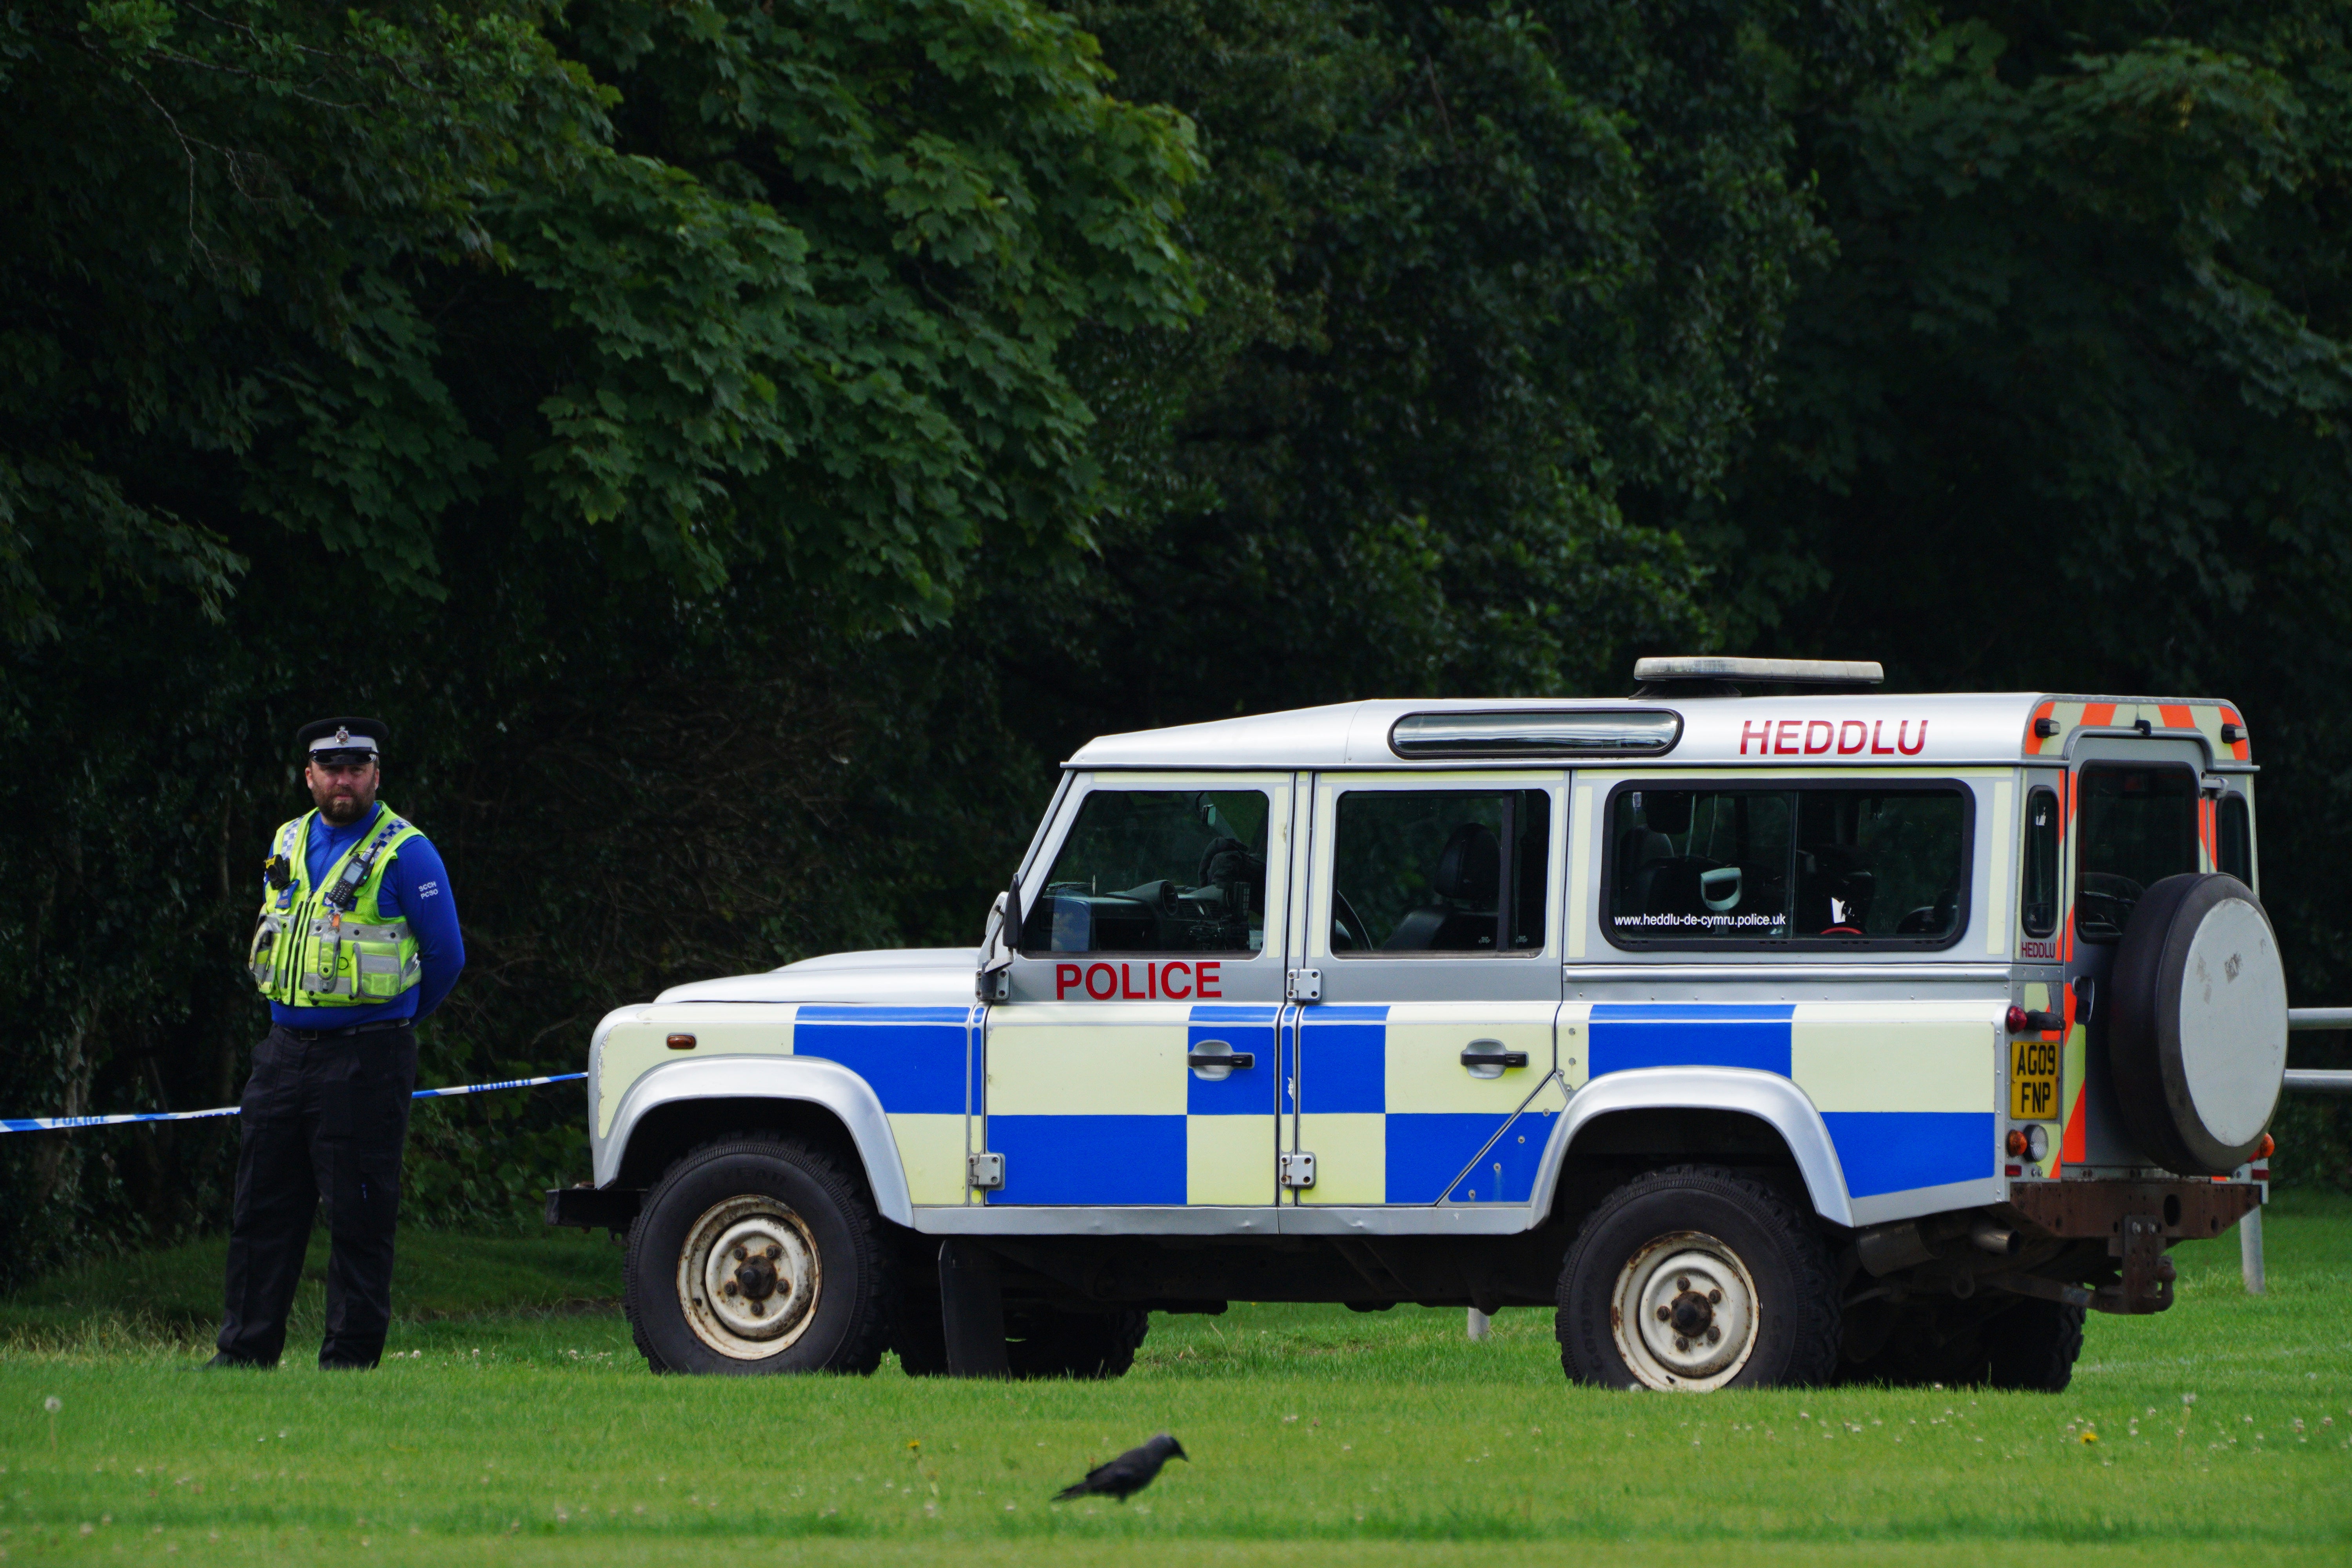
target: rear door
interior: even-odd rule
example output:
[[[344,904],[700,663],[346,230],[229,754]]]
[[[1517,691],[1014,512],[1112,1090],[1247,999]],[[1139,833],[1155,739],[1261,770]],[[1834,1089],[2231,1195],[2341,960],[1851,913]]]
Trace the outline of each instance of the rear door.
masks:
[[[1023,896],[1026,915],[1003,1000],[988,1008],[977,1146],[1003,1157],[1003,1185],[986,1196],[994,1205],[1105,1206],[1270,1205],[1275,1199],[1276,1024],[1284,985],[1283,912],[1292,833],[1292,775],[1271,773],[1084,775],[1074,783],[1036,863],[1048,868]]]
[[[2071,938],[2063,970],[2079,1017],[2081,997],[2087,987],[2094,1000],[2078,1043],[2071,1029],[2062,1096],[2065,1110],[2060,1152],[2063,1169],[2113,1172],[2148,1166],[2154,1162],[2126,1138],[2107,1074],[2105,1032],[2113,1013],[2111,998],[2099,994],[2108,984],[2117,944],[2147,888],[2166,877],[2212,868],[2205,830],[2209,816],[2201,789],[2204,752],[2194,741],[2124,735],[2083,735],[2074,741],[2067,888],[2072,902],[2064,928]],[[2135,710],[2120,710],[2108,721],[2128,724]]]
[[[1561,1094],[1551,1079],[1560,981],[1557,924],[1564,836],[1564,773],[1511,772],[1318,776],[1314,786],[1308,862],[1312,868],[1300,966],[1317,972],[1319,999],[1297,1006],[1292,1037],[1295,1095],[1286,1132],[1294,1149],[1316,1155],[1315,1183],[1295,1194],[1300,1205],[1526,1204]]]

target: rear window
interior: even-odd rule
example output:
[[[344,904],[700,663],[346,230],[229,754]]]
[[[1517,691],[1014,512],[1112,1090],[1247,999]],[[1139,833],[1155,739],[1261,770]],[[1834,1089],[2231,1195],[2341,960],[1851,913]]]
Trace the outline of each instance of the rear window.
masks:
[[[2054,791],[2037,787],[2028,794],[2024,827],[2024,855],[2020,918],[2026,935],[2038,938],[2050,937],[2056,929],[2058,896],[2060,890],[2058,808]]]
[[[2075,932],[2087,942],[2106,942],[2119,939],[2146,888],[2166,877],[2200,870],[2198,778],[2183,767],[2094,763],[2084,766],[2079,778],[2077,879],[2075,900]]]
[[[2251,815],[2247,801],[2242,795],[2223,795],[2218,808],[2219,869],[2252,888],[2254,880],[2254,862]]]
[[[1970,814],[1969,795],[1958,785],[1887,786],[1873,784],[1674,789],[1622,785],[1611,799],[1606,929],[1612,942],[1628,946],[1772,945],[1942,947],[1956,940],[1965,923]]]

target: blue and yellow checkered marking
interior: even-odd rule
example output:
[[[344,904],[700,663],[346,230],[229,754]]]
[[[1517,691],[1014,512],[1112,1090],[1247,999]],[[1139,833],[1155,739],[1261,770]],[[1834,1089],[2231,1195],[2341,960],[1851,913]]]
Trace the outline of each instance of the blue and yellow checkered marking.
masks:
[[[1271,1205],[1275,1201],[1276,1100],[1281,1066],[1276,1037],[1277,1005],[1160,1003],[1156,1004],[1072,1004],[998,1009],[989,1039],[987,1147],[1005,1157],[1005,1185],[987,1197],[997,1204],[1092,1205]],[[1189,1072],[1184,1056],[1211,1039],[1254,1057],[1253,1066],[1212,1083]]]
[[[831,1059],[858,1074],[875,1091],[887,1113],[962,1114],[965,1110],[965,1066],[969,1010],[962,1007],[908,1007],[801,1005],[793,1024],[793,1053]]]
[[[1550,1070],[1553,1004],[1486,1005],[1463,1004],[1325,1005],[1305,1010],[1298,1028],[1299,1145],[1318,1155],[1318,1181],[1301,1201],[1319,1205],[1423,1205],[1435,1203],[1525,1203],[1530,1198],[1557,1104],[1534,1105],[1514,1123],[1512,1114]],[[1457,1054],[1471,1038],[1489,1036],[1529,1051],[1530,1066],[1496,1079],[1473,1079],[1463,1070]]]
[[[1595,1004],[1586,1026],[1592,1077],[1639,1068],[1687,1066],[1746,1068],[1791,1078],[1819,1108],[1838,1155],[1850,1196],[1860,1198],[1986,1178],[1996,1173],[1996,1037],[1992,1012],[1983,1004],[1869,1002],[1777,1005]]]
[[[1790,1077],[1792,1005],[1630,1005],[1597,1004],[1591,1008],[1589,1025],[1592,1077],[1621,1070],[1667,1066],[1740,1067]]]
[[[912,1202],[922,1204],[962,1203],[966,1189],[966,1080],[970,1008],[802,1004],[796,1008],[792,1028],[792,1052],[832,1060],[858,1074],[876,1091],[889,1121]]]

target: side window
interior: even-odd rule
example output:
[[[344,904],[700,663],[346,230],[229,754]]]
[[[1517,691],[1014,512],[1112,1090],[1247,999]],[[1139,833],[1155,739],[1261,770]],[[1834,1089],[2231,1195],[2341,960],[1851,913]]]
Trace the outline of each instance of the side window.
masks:
[[[1209,952],[1247,954],[1263,949],[1269,796],[1258,791],[1095,791],[1087,795],[1023,929],[1024,952]]]
[[[2086,941],[2105,942],[2119,939],[2146,888],[2165,877],[2200,869],[2197,775],[2185,767],[2095,763],[2084,766],[2080,773],[2077,842],[2076,933]]]
[[[2219,869],[2252,888],[2254,878],[2253,848],[2250,810],[2244,795],[2225,793],[2221,798],[2218,809]]]
[[[1339,796],[1332,862],[1330,949],[1337,957],[1410,952],[1491,953],[1500,951],[1538,951],[1544,946],[1550,802],[1545,791],[1350,790]]]
[[[2028,793],[2024,819],[2023,866],[2021,892],[2021,921],[2027,936],[2048,937],[2055,931],[2057,922],[2059,841],[2056,795],[2050,788],[2036,788]]]
[[[1945,945],[1958,936],[1969,864],[1969,796],[1955,786],[1888,787],[1874,784],[1864,787],[1825,784],[1791,788],[1620,788],[1610,807],[1608,934],[1621,945],[1696,945],[1821,939],[1841,943],[1877,941],[1902,946]]]

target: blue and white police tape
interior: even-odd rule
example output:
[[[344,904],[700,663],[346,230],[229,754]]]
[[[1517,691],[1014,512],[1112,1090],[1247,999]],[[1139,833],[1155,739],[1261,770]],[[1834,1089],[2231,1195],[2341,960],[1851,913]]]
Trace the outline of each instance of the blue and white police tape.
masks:
[[[0,1132],[60,1130],[146,1122],[180,1121],[239,1115],[242,1107],[232,1106],[187,1111],[37,1118],[0,1118]],[[449,1097],[582,1080],[588,1075],[583,1072],[415,1090],[412,1099]]]

